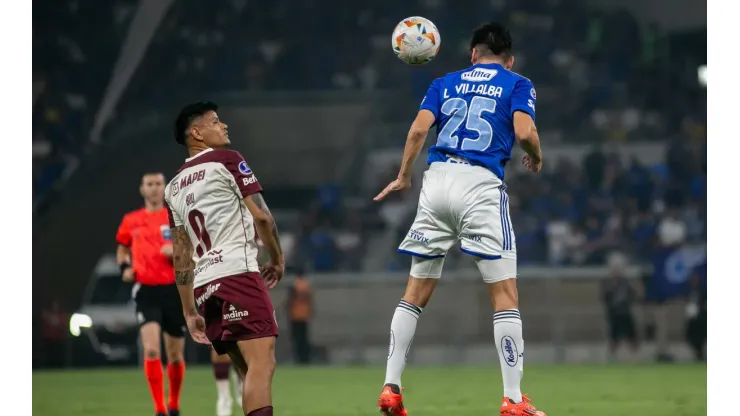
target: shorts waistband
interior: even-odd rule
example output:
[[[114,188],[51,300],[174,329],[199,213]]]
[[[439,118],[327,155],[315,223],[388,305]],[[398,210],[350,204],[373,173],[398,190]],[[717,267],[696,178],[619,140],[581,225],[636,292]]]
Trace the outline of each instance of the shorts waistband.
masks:
[[[495,186],[500,187],[505,191],[506,187],[501,180],[492,172],[484,167],[471,164],[463,159],[463,162],[449,160],[443,161],[436,161],[430,165],[429,170],[434,171],[458,172],[464,174],[472,174],[479,175],[479,177],[484,176],[495,182]],[[489,179],[480,179],[484,181]]]
[[[451,155],[445,155],[446,159],[445,163],[460,164],[471,165],[471,163],[466,159],[462,157]]]

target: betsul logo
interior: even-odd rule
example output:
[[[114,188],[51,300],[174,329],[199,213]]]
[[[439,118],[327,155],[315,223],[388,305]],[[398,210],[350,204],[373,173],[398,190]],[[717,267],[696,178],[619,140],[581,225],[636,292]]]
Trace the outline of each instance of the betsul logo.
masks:
[[[241,173],[245,175],[247,175],[252,174],[252,170],[249,167],[245,161],[241,161],[238,165],[238,168]]]
[[[505,361],[508,366],[513,367],[518,363],[519,355],[517,346],[513,338],[507,335],[502,338],[501,343],[501,348]]]

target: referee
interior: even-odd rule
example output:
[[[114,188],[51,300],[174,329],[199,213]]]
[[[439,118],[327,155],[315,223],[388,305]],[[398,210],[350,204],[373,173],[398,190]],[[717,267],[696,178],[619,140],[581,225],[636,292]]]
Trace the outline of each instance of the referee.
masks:
[[[179,416],[179,401],[184,371],[184,338],[186,327],[178,292],[176,288],[172,258],[172,245],[167,211],[164,205],[165,179],[163,173],[148,173],[143,175],[139,191],[144,199],[144,207],[126,214],[119,227],[116,238],[118,244],[117,259],[124,282],[134,282],[133,296],[136,303],[136,310],[145,357],[144,370],[157,416]],[[167,372],[169,384],[169,401],[165,404],[164,378],[160,347],[162,331],[167,358]]]

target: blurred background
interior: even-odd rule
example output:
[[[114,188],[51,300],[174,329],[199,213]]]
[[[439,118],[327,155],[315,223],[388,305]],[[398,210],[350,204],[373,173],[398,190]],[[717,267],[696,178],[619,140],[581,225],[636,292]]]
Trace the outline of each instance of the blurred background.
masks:
[[[532,79],[538,91],[538,125],[545,157],[545,173],[532,176],[512,162],[506,173],[520,266],[520,296],[528,363],[582,363],[704,360],[706,332],[706,2],[691,0],[605,0],[424,0],[358,2],[334,0],[147,0],[33,0],[33,281],[34,319],[34,367],[137,365],[136,327],[130,293],[115,264],[115,232],[123,214],[143,205],[137,189],[143,172],[160,171],[172,176],[186,154],[172,139],[171,123],[183,103],[210,99],[220,104],[220,116],[229,126],[234,148],[242,153],[259,178],[280,229],[290,273],[272,295],[284,335],[278,339],[278,362],[286,365],[300,359],[288,322],[302,319],[288,296],[296,274],[308,276],[314,300],[309,315],[309,360],[314,363],[383,365],[386,358],[389,321],[406,281],[410,260],[394,253],[416,212],[418,189],[378,204],[370,200],[396,174],[407,130],[432,79],[469,65],[467,45],[473,27],[493,18],[508,24],[514,37],[515,70]],[[409,362],[423,364],[473,364],[494,362],[489,299],[469,258],[451,250],[440,289],[424,314]],[[442,45],[438,58],[423,67],[404,66],[391,52],[390,35],[398,20],[415,14],[431,19],[441,31]],[[207,362],[207,351],[188,345],[188,360]]]

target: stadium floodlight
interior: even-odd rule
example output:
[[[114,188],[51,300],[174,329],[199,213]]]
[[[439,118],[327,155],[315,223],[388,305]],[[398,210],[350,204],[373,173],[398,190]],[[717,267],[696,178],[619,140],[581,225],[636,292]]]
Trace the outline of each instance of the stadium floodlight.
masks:
[[[70,334],[76,337],[80,335],[82,328],[88,328],[92,327],[92,320],[90,316],[84,314],[74,313],[70,319],[69,326]]]
[[[707,85],[707,66],[705,65],[700,65],[697,70],[699,83],[704,87],[708,86]]]

